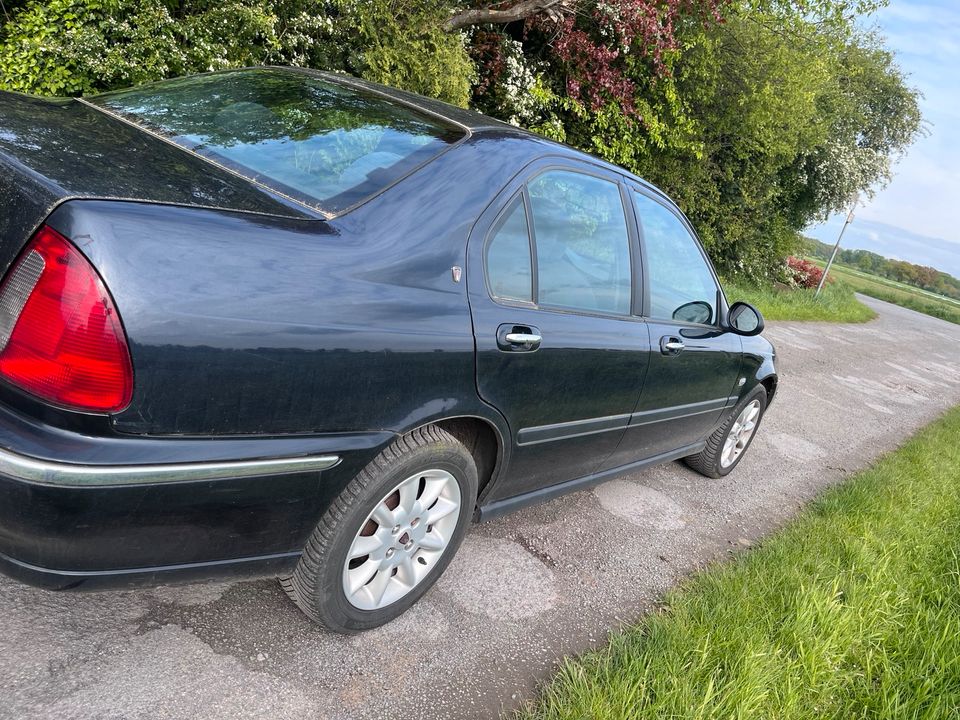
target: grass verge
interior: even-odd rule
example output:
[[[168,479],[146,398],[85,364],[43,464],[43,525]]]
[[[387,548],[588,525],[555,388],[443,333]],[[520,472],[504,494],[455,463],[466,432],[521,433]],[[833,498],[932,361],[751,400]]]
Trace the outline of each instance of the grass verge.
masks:
[[[566,662],[534,703],[517,714],[524,720],[678,718],[951,718],[960,716],[960,446],[960,406],[870,468],[823,495],[786,528],[749,553],[697,575],[666,597],[666,611],[650,616],[630,630],[613,636],[607,648]]]
[[[947,298],[939,298],[933,294],[917,290],[908,286],[881,278],[871,278],[862,273],[851,271],[843,266],[834,265],[831,269],[831,275],[838,280],[837,285],[844,285],[855,291],[929,315],[955,323],[960,324],[960,303]]]
[[[762,287],[727,281],[723,281],[723,285],[728,299],[732,302],[742,300],[750,303],[759,309],[766,320],[788,320],[842,322],[866,322],[876,317],[876,313],[858,300],[851,289],[839,283],[831,284],[825,287],[819,298],[814,299],[814,289],[786,289],[782,290],[772,286]]]

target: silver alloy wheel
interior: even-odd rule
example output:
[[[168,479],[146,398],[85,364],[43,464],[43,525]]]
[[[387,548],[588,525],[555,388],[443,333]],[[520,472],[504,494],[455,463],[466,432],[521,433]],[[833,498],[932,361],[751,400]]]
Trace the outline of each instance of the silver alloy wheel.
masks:
[[[351,545],[342,573],[343,590],[350,604],[362,610],[377,610],[397,601],[417,586],[430,571],[445,551],[457,527],[461,502],[460,486],[452,474],[444,470],[429,469],[406,478],[385,495],[361,525]]]
[[[745,406],[733,424],[724,443],[720,459],[721,466],[725,468],[730,467],[744,451],[757,426],[760,412],[760,400],[754,400]]]

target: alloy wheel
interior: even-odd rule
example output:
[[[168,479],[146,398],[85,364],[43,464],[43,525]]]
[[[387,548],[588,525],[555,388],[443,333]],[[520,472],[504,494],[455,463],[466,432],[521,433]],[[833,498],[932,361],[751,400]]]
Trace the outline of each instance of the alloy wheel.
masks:
[[[352,606],[364,610],[378,610],[395,602],[411,591],[426,577],[445,551],[457,527],[461,502],[460,486],[452,474],[442,469],[429,469],[406,478],[383,497],[360,527],[352,543],[343,568],[342,578],[344,594]]]
[[[723,446],[720,461],[723,468],[729,467],[735,463],[745,449],[756,429],[760,413],[760,400],[754,400],[745,406],[731,427]]]

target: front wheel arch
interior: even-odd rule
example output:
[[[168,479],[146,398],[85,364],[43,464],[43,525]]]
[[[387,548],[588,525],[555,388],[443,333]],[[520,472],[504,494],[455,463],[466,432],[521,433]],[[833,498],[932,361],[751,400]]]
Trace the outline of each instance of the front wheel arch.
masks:
[[[776,374],[770,374],[760,379],[760,384],[763,385],[767,393],[767,407],[768,409],[773,400],[777,390],[778,384],[778,378]]]
[[[683,458],[684,462],[692,469],[709,478],[718,479],[729,474],[737,467],[752,443],[767,408],[767,392],[764,385],[759,384],[745,394],[721,424],[707,439],[702,452]],[[724,451],[724,445],[736,422],[739,416],[749,404],[759,404],[759,417],[755,420],[754,427],[746,441],[745,445],[731,464],[724,464],[722,460]]]

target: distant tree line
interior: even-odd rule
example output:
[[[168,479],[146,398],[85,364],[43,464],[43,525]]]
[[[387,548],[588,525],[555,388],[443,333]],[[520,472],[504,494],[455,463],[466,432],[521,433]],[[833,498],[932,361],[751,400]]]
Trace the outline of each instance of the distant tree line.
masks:
[[[887,258],[869,251],[856,249],[841,249],[837,255],[836,261],[844,265],[881,277],[897,281],[922,289],[960,300],[960,279],[932,267],[918,265],[905,261]],[[808,238],[808,253],[825,260],[830,257],[833,246]]]
[[[719,268],[726,276],[769,277],[783,271],[783,259],[800,248],[802,229],[844,208],[856,193],[868,195],[889,181],[892,165],[923,129],[916,96],[881,37],[865,29],[880,0],[315,0],[4,0],[0,44],[0,89],[66,96],[91,93],[178,75],[252,64],[293,64],[345,72],[471,107],[614,161],[665,189],[690,217]]]

